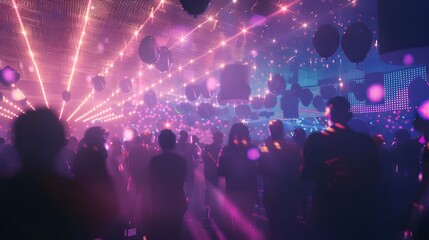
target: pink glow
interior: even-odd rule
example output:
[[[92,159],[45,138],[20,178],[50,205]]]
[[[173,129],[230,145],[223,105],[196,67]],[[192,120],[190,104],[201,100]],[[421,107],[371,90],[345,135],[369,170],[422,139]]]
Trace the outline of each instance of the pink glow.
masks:
[[[404,56],[402,61],[404,65],[412,65],[414,62],[414,58],[412,54],[408,54],[404,55]]]
[[[426,120],[429,120],[429,100],[426,100],[426,101],[422,103],[418,109],[418,112],[421,117]]]
[[[217,89],[219,81],[215,78],[211,77],[209,78],[208,79],[206,85],[207,89],[211,91],[213,91]]]
[[[256,148],[252,148],[248,150],[247,155],[248,159],[252,160],[254,161],[259,159],[260,155],[259,150]]]
[[[378,84],[373,84],[375,85],[371,85],[367,90],[367,95],[368,99],[372,102],[377,103],[382,101],[384,97],[384,88],[382,85]]]

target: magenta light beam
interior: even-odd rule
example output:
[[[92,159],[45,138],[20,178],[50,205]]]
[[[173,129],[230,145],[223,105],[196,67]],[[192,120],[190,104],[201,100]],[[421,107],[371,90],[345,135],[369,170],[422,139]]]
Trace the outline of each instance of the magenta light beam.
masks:
[[[88,3],[84,20],[84,22],[81,34],[79,39],[78,46],[76,51],[75,56],[73,60],[73,64],[70,76],[67,87],[67,91],[70,91],[71,86],[73,79],[76,67],[78,60],[79,55],[81,47],[83,43],[83,39],[86,33],[86,30],[87,24],[89,20],[89,16],[92,3],[92,0],[89,0]],[[63,101],[59,117],[61,119],[64,109],[66,103],[67,102]]]
[[[13,8],[14,8],[22,31],[30,57],[35,69],[40,86],[44,99],[45,103],[47,108],[49,108],[49,104],[45,91],[41,75],[31,47],[30,42],[28,38],[27,33],[25,30],[20,13],[19,12],[17,4],[15,0],[11,0],[13,4]]]

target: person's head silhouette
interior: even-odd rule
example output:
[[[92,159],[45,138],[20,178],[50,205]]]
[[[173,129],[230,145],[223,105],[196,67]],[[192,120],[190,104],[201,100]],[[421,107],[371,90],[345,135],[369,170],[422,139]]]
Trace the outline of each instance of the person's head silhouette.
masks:
[[[245,124],[241,123],[237,123],[232,126],[232,127],[229,134],[228,145],[230,147],[245,147],[249,145],[250,143],[250,134],[249,129]]]
[[[325,115],[331,123],[332,124],[338,123],[344,125],[348,124],[346,123],[351,120],[353,115],[351,112],[350,106],[350,102],[344,97],[340,96],[336,96],[328,101],[327,107],[326,110]]]
[[[13,125],[13,140],[21,160],[23,169],[40,170],[52,171],[54,169],[55,157],[64,145],[65,141],[65,132],[62,124],[54,113],[48,109],[38,109],[33,111],[28,111],[24,114],[20,115],[15,121]]]
[[[217,131],[217,133],[216,131],[213,135],[213,143],[217,145],[221,145],[223,144],[223,140],[224,136],[222,133]]]
[[[104,146],[107,136],[107,132],[102,128],[97,126],[95,127],[88,128],[84,135],[85,143],[88,144],[92,144]]]
[[[271,136],[272,139],[279,139],[283,138],[284,134],[284,127],[282,121],[278,120],[273,120],[269,122],[269,129]]]
[[[305,141],[306,137],[306,133],[304,129],[302,128],[298,128],[294,129],[293,139],[294,138],[296,142],[301,142]]]
[[[181,130],[179,133],[179,137],[178,141],[181,142],[187,142],[189,137],[188,133],[184,130]]]
[[[175,148],[176,140],[176,135],[169,129],[165,129],[161,131],[158,140],[158,142],[162,150],[172,150]]]

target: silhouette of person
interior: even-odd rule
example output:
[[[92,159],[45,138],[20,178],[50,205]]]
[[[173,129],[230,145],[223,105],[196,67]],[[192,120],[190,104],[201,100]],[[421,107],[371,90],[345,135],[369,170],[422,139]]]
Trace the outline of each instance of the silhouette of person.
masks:
[[[396,165],[396,172],[394,188],[394,205],[393,209],[394,213],[394,217],[402,231],[407,226],[408,216],[411,201],[413,200],[417,193],[418,188],[420,184],[418,176],[420,172],[420,158],[421,150],[423,145],[416,139],[411,139],[409,131],[405,129],[400,129],[395,132],[395,142],[390,152],[391,159]]]
[[[306,133],[304,129],[300,128],[295,128],[297,129],[294,129],[293,140],[302,150],[304,147],[304,146],[306,139]]]
[[[424,240],[429,239],[429,232],[428,228],[429,222],[429,208],[428,204],[429,200],[429,121],[427,118],[423,118],[418,112],[413,123],[416,130],[422,134],[425,140],[425,143],[422,149],[421,159],[422,167],[422,180],[413,204],[413,215],[415,223],[413,227],[414,240]]]
[[[185,191],[187,198],[191,198],[193,191],[194,187],[195,175],[194,170],[197,165],[195,160],[199,158],[197,150],[196,145],[192,144],[188,142],[189,134],[185,131],[183,130],[179,132],[179,137],[176,148],[177,153],[183,157],[186,161],[187,165],[187,173],[185,185]]]
[[[86,224],[82,209],[83,203],[79,189],[73,181],[59,175],[55,171],[55,159],[65,142],[65,136],[64,129],[57,116],[47,109],[38,109],[34,111],[28,111],[17,118],[13,125],[13,140],[22,164],[22,169],[15,175],[0,182],[0,239],[90,239],[90,226]]]
[[[137,205],[136,218],[138,222],[137,224],[144,230],[146,230],[148,226],[148,221],[150,217],[151,204],[151,200],[148,196],[150,195],[149,172],[149,163],[152,157],[156,156],[159,153],[153,147],[149,145],[151,141],[147,139],[143,143],[143,139],[139,136],[135,138],[135,144],[130,149],[128,158],[129,162],[129,168],[132,180],[136,191],[137,199]]]
[[[377,150],[372,140],[368,135],[354,132],[347,127],[347,123],[352,117],[350,110],[350,104],[346,98],[337,96],[328,101],[328,105],[325,114],[329,121],[330,126],[320,133],[312,134],[308,139],[304,148],[304,163],[302,173],[304,179],[315,183],[316,187],[313,202],[314,206],[313,213],[319,239],[341,240],[348,239],[373,239],[373,188],[379,173],[379,167]]]
[[[91,127],[86,131],[80,147],[74,160],[72,168],[75,178],[81,186],[90,203],[90,205],[96,207],[88,216],[88,220],[92,222],[96,228],[95,233],[97,237],[101,236],[104,237],[117,235],[115,226],[118,220],[118,211],[119,207],[115,188],[111,177],[107,168],[107,160],[108,154],[105,146],[107,134],[103,128],[99,127]]]
[[[225,176],[226,190],[226,198],[232,204],[228,204],[232,224],[227,224],[233,229],[227,229],[227,234],[234,239],[248,239],[248,235],[252,228],[251,224],[253,219],[252,215],[257,198],[257,166],[256,161],[258,157],[254,154],[257,148],[251,145],[250,138],[249,128],[242,123],[237,123],[232,126],[229,134],[228,145],[222,149],[219,159],[219,175]],[[247,227],[238,227],[245,225]]]
[[[202,159],[204,166],[204,173],[206,189],[205,191],[205,195],[206,213],[205,220],[209,220],[212,211],[214,206],[215,206],[216,202],[214,194],[218,187],[218,172],[219,155],[221,150],[223,146],[223,141],[224,135],[220,132],[215,132],[213,135],[213,143],[206,146],[202,153]]]
[[[180,239],[180,233],[182,221],[187,208],[186,200],[183,188],[185,182],[187,167],[185,159],[181,156],[174,152],[176,141],[176,136],[171,130],[167,129],[161,131],[158,141],[163,152],[150,160],[149,169],[152,206],[152,229],[151,234],[153,239],[157,240],[161,239],[169,240]]]
[[[271,239],[296,239],[297,235],[296,231],[298,227],[296,223],[299,197],[300,177],[301,151],[297,145],[288,141],[284,137],[284,130],[283,123],[279,120],[274,120],[269,122],[269,128],[271,136],[266,140],[261,148],[261,153],[260,170],[264,180],[264,202],[269,222]]]

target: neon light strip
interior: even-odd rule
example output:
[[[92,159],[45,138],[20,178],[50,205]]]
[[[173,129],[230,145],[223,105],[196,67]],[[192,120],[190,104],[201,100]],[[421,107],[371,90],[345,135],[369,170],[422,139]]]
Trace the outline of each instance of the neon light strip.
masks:
[[[73,60],[73,65],[68,83],[67,87],[67,91],[70,91],[70,89],[74,75],[81,47],[83,43],[83,39],[85,35],[86,31],[87,24],[89,19],[89,15],[92,3],[92,0],[89,0],[88,3],[85,16],[84,22],[81,34],[79,39],[78,46],[76,51],[75,56]],[[63,101],[59,117],[59,119],[61,119],[64,109],[66,103],[67,102]]]
[[[94,94],[94,90],[92,90],[92,91],[82,102],[68,118],[67,121],[69,121],[82,107]]]
[[[149,19],[148,17],[139,28],[134,33],[133,37],[126,43],[124,48],[120,51],[118,56],[116,56],[112,63],[108,64],[108,65],[103,72],[107,75],[110,69],[114,67],[114,64],[120,57],[121,59],[124,53],[127,49],[130,44],[136,39],[140,32],[146,25],[150,20],[150,19],[154,17],[154,13],[157,12],[166,1],[167,0],[161,0],[155,9],[155,10],[152,9]],[[75,110],[73,114],[68,117],[67,121],[69,121],[74,114],[87,102],[85,101],[83,101],[78,108],[78,109]],[[92,93],[88,95],[87,98],[89,97],[94,93]]]
[[[12,0],[13,6],[15,10],[17,17],[19,21],[23,36],[24,36],[28,51],[33,64],[34,65],[37,76],[40,86],[44,99],[47,109],[48,107],[49,109],[49,105],[47,97],[45,91],[43,83],[40,72],[31,47],[29,40],[27,36],[27,32],[25,30],[21,17],[19,12],[18,7],[15,0]]]

